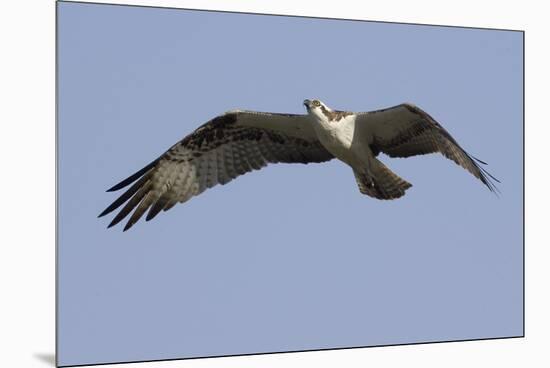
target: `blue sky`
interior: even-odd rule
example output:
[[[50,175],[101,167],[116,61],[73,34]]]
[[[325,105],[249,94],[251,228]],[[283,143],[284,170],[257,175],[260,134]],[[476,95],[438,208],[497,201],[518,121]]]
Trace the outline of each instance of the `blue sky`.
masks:
[[[176,10],[59,3],[59,256],[59,363],[76,364],[234,354],[518,335],[522,334],[522,33],[512,32]],[[297,113],[303,113],[302,99],[318,97],[334,108],[356,111],[376,109],[407,101],[419,105],[441,123],[467,151],[489,163],[488,170],[502,181],[498,198],[468,173],[439,155],[382,161],[414,186],[398,201],[377,201],[358,192],[351,169],[339,162],[305,165],[273,165],[211,190],[123,233],[121,227],[105,229],[111,219],[96,216],[118,196],[104,190],[136,171],[206,120],[232,108]]]

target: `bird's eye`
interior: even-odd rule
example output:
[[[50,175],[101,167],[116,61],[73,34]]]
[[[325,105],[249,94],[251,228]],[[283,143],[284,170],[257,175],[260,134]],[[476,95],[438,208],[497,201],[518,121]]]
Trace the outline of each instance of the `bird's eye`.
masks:
[[[316,100],[315,100],[312,102],[313,106],[318,107],[320,106],[320,101]]]

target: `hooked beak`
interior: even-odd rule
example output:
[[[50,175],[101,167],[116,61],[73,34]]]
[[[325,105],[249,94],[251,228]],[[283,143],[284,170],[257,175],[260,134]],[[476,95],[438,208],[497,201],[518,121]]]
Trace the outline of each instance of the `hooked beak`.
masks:
[[[310,108],[310,103],[312,102],[308,99],[305,99],[303,102],[304,106],[308,109]]]

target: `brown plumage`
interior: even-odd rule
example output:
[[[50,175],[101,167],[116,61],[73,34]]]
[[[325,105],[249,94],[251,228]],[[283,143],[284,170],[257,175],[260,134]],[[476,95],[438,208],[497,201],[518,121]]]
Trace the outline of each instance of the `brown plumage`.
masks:
[[[444,128],[428,114],[416,106],[406,103],[389,108],[363,113],[359,113],[357,119],[359,126],[363,125],[372,131],[372,140],[369,144],[371,150],[376,157],[381,151],[391,157],[407,157],[432,153],[440,153],[468,171],[481,181],[493,192],[499,191],[492,181],[500,182],[480,165],[486,165],[486,163],[468,154]]]
[[[306,115],[274,114],[264,114],[252,112],[230,112],[215,118],[200,127],[173,146],[157,159],[136,173],[112,187],[107,191],[116,191],[136,182],[98,216],[100,217],[107,215],[126,203],[107,227],[112,227],[130,215],[123,231],[130,229],[147,211],[146,222],[152,219],[161,211],[171,209],[177,202],[182,203],[210,188],[218,184],[225,184],[237,177],[251,171],[260,169],[270,163],[300,163],[305,164],[330,160],[334,157],[318,142],[313,134],[306,126],[302,129],[273,130],[271,124],[279,124],[281,119],[303,119]]]
[[[146,221],[151,220],[162,211],[167,211],[178,203],[183,203],[218,184],[225,184],[237,177],[251,171],[260,169],[271,163],[318,163],[336,158],[352,167],[360,192],[373,198],[386,200],[401,198],[412,185],[394,173],[376,157],[382,152],[391,157],[405,157],[439,152],[470,172],[493,192],[498,191],[493,181],[499,182],[482,167],[485,163],[468,154],[445,129],[423,110],[411,104],[402,104],[384,109],[361,113],[333,110],[318,100],[304,100],[308,115],[268,113],[249,111],[233,111],[215,117],[175,144],[162,155],[139,171],[107,190],[114,191],[131,186],[99,215],[101,217],[121,208],[110,223],[109,228],[129,217],[123,230],[128,230],[147,212]]]

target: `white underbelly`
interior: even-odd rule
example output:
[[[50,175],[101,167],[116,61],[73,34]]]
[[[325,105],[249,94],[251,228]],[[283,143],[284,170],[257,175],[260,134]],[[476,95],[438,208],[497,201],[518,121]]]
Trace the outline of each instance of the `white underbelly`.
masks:
[[[355,156],[352,150],[352,136],[345,131],[336,129],[330,130],[325,130],[320,127],[316,129],[318,138],[325,148],[337,158],[351,165],[355,160]]]

